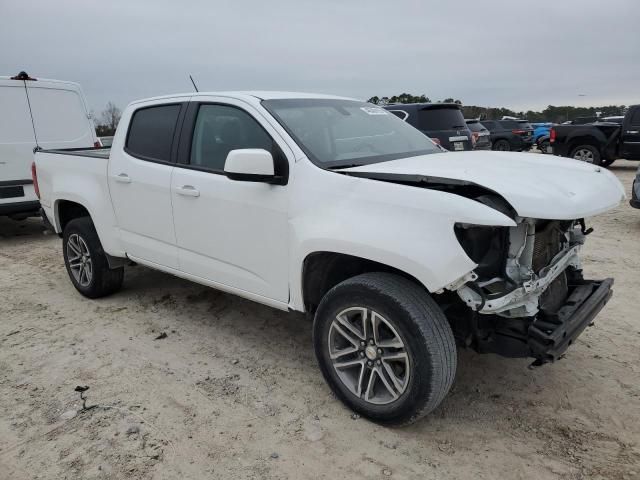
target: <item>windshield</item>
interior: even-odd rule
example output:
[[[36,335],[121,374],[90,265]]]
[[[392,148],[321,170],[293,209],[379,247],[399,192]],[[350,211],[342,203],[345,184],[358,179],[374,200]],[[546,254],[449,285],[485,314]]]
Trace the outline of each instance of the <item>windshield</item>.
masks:
[[[375,163],[408,157],[441,152],[439,148],[426,136],[388,111],[369,103],[348,100],[326,99],[280,99],[263,101],[262,105],[270,112],[295,140],[311,161],[324,168],[337,168]]]

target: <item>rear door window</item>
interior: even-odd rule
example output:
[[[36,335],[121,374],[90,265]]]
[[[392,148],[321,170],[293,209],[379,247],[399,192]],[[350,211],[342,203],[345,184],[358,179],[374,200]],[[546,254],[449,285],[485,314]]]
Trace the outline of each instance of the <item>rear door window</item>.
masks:
[[[29,85],[28,92],[36,135],[39,145],[50,148],[64,148],[69,146],[80,147],[93,147],[94,138],[85,106],[77,92],[72,90],[36,87]]]
[[[636,126],[640,126],[640,108],[636,109],[632,116],[631,121],[631,125]]]
[[[126,152],[142,159],[168,162],[171,161],[171,154],[174,135],[181,106],[177,104],[144,107],[134,112],[130,124],[126,145]]]
[[[420,130],[428,131],[445,130],[455,130],[465,128],[466,124],[462,112],[456,108],[450,108],[438,109],[428,108],[420,110],[418,115],[419,119]]]

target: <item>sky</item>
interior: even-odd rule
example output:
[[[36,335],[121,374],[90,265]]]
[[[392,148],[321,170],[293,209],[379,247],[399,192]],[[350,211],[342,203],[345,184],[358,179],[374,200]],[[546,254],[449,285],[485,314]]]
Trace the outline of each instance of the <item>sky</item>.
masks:
[[[640,103],[640,0],[554,0],[519,1],[477,0],[437,1],[379,0],[237,0],[233,1],[197,0],[60,0],[0,0],[0,75],[12,75],[23,69],[35,77],[74,81],[81,84],[92,110],[99,114],[110,100],[121,108],[135,99],[191,91],[190,73],[201,91],[238,90],[278,90],[329,93],[363,99],[404,93],[425,94],[435,101],[451,97],[469,105],[502,106],[518,110],[539,110],[551,104],[593,106]]]

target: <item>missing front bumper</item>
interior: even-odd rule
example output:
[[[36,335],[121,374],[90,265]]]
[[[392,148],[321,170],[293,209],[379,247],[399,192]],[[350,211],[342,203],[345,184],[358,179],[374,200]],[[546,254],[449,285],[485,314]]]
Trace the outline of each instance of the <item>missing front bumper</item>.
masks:
[[[610,299],[613,293],[612,287],[614,282],[612,278],[601,280],[584,281],[574,287],[561,308],[553,315],[540,316],[529,326],[527,342],[531,352],[531,356],[537,359],[539,363],[553,362],[561,357],[567,349],[590,324]]]

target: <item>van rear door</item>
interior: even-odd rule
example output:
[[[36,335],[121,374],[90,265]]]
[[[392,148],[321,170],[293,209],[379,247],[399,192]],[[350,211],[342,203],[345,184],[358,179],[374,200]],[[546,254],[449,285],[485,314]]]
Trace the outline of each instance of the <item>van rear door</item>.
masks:
[[[0,184],[25,180],[31,181],[30,166],[33,159],[33,148],[35,144],[34,133],[29,111],[24,82],[15,80],[3,79],[0,84]]]
[[[36,140],[39,146],[46,149],[59,148],[94,148],[97,138],[80,89],[75,83],[48,81],[26,81],[35,130]]]

